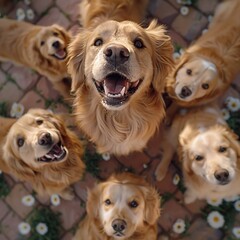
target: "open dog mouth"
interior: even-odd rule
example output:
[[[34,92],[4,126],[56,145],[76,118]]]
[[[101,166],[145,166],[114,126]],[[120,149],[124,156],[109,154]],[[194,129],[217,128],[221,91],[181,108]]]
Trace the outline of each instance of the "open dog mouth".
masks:
[[[57,51],[53,54],[51,55],[54,57],[58,59],[59,60],[64,60],[67,56],[67,52],[65,47],[64,49],[55,50]]]
[[[67,153],[65,149],[65,148],[60,141],[57,144],[53,145],[53,146],[49,152],[43,156],[37,159],[37,161],[44,162],[49,162],[60,161],[64,159]]]
[[[124,234],[121,232],[116,232],[115,231],[114,236],[119,237],[119,238],[124,237]]]
[[[98,91],[102,96],[103,94],[103,100],[102,100],[104,104],[112,106],[120,106],[124,104],[129,98],[130,96],[134,94],[140,85],[142,81],[141,79],[140,79],[136,81],[132,82],[123,75],[119,73],[114,72],[107,75],[101,82],[99,81],[94,80],[95,85]]]

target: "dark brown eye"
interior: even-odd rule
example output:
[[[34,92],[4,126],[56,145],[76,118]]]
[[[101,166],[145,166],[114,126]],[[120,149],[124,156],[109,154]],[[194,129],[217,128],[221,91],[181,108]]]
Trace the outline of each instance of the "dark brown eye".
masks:
[[[54,37],[55,36],[59,36],[60,35],[56,32],[53,32]]]
[[[138,202],[134,200],[130,202],[129,205],[131,208],[135,208],[140,204],[136,203]]]
[[[223,153],[227,151],[227,148],[225,147],[220,146],[218,151],[221,153]]]
[[[18,137],[17,142],[18,147],[22,147],[24,144],[24,139],[23,138],[19,138]]]
[[[40,125],[43,123],[43,120],[41,119],[37,119],[36,122],[39,126]]]
[[[42,46],[46,43],[44,41],[41,41],[40,45]]]
[[[186,71],[187,75],[191,75],[192,74],[192,70],[191,69],[187,69]]]
[[[203,84],[202,83],[202,88],[206,90],[207,89],[209,88],[209,84],[205,84],[207,83]]]
[[[196,161],[200,161],[203,160],[203,156],[199,155],[196,155],[195,158]]]
[[[100,38],[96,39],[94,42],[94,46],[101,46],[103,44],[103,40]]]
[[[108,199],[105,200],[105,205],[110,205],[111,203],[112,202]]]
[[[144,45],[141,39],[135,39],[134,44],[135,47],[139,49],[144,48]]]

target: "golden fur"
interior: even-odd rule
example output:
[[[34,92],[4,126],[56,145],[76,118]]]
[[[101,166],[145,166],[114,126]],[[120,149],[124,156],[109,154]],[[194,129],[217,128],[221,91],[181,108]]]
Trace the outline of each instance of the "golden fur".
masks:
[[[209,27],[209,30],[205,33],[194,43],[189,47],[181,57],[173,72],[170,75],[167,81],[166,89],[169,94],[177,103],[179,105],[187,107],[205,104],[219,97],[229,86],[238,72],[240,72],[240,23],[239,19],[240,5],[240,0],[231,0],[221,3],[216,10],[213,20]]]
[[[112,176],[106,181],[97,185],[96,187],[88,192],[87,209],[87,215],[83,221],[81,222],[78,230],[73,240],[81,240],[85,239],[92,240],[115,240],[119,239],[126,240],[157,240],[157,226],[156,222],[160,215],[160,198],[156,190],[152,187],[142,178],[129,173],[120,173]],[[125,228],[122,232],[117,234],[113,228],[117,220],[120,224],[124,224]]]
[[[99,25],[101,23],[110,19],[117,21],[122,21],[127,20],[136,22],[141,23],[149,0],[115,0],[111,1],[107,0],[83,0],[80,4],[80,21],[83,27],[87,27],[87,28]]]
[[[39,109],[32,109],[19,119],[15,120],[4,118],[0,118],[1,124],[1,135],[0,143],[1,151],[0,168],[4,171],[13,175],[19,179],[31,183],[34,188],[40,195],[57,193],[66,199],[71,199],[73,195],[69,186],[73,183],[77,181],[82,177],[85,167],[81,159],[83,152],[82,146],[78,138],[74,133],[67,129],[60,117],[54,115],[47,110]],[[50,152],[54,150],[55,156],[51,161],[46,162],[46,155],[54,155]],[[61,149],[58,147],[61,142]]]
[[[240,193],[239,187],[240,181],[240,145],[235,134],[231,131],[222,118],[220,111],[214,106],[204,107],[198,109],[193,109],[186,113],[181,113],[177,115],[173,122],[171,127],[165,130],[165,136],[162,143],[163,151],[163,157],[155,173],[157,180],[162,180],[166,174],[169,165],[175,151],[178,149],[179,160],[181,161],[185,184],[187,190],[184,196],[185,203],[190,203],[197,199],[218,198],[230,197]]]
[[[76,119],[79,126],[90,138],[97,146],[99,152],[108,152],[119,155],[125,155],[133,151],[139,151],[143,149],[150,138],[157,129],[165,114],[164,104],[161,94],[163,91],[166,77],[172,66],[172,45],[169,37],[165,33],[165,29],[154,21],[150,24],[148,28],[144,29],[137,24],[129,21],[120,22],[112,21],[106,21],[93,30],[86,29],[77,35],[76,39],[70,44],[69,51],[70,59],[68,64],[68,68],[72,78],[72,90],[75,94],[74,104]],[[117,58],[113,59],[109,56],[109,51],[117,56]],[[113,94],[120,95],[120,97],[112,97]],[[110,97],[107,92],[111,93]],[[125,94],[121,94],[122,90]]]
[[[66,48],[70,41],[70,36],[67,31],[58,25],[46,26],[39,26],[28,23],[25,22],[7,19],[0,19],[0,43],[1,47],[0,56],[0,60],[5,61],[9,61],[32,68],[49,79],[57,90],[65,97],[69,97],[70,90],[70,86],[67,85],[67,78],[68,78],[66,62],[67,56]]]

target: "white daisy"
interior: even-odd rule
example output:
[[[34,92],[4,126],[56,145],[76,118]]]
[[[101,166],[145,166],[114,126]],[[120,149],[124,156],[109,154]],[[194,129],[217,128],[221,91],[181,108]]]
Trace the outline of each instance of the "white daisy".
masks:
[[[186,229],[186,225],[184,220],[182,219],[177,219],[175,223],[174,223],[172,227],[173,231],[174,232],[178,234],[179,234],[183,233]]]
[[[109,153],[103,153],[102,156],[103,160],[107,161],[110,160],[110,156],[111,157]]]
[[[35,17],[34,11],[33,10],[29,8],[30,9],[27,9],[26,13],[28,21],[29,20],[33,20]]]
[[[146,169],[148,168],[148,165],[147,164],[143,164],[143,168]]]
[[[13,117],[18,118],[22,116],[24,111],[24,106],[22,104],[14,102],[12,105],[10,112],[10,116]]]
[[[189,8],[186,6],[182,6],[180,9],[180,11],[181,15],[185,16],[188,15],[189,12]]]
[[[240,239],[240,227],[234,227],[232,230],[233,235],[238,239]]]
[[[240,110],[240,99],[231,97],[228,97],[226,101],[227,105],[227,107],[230,111],[235,112],[239,110]]]
[[[184,49],[180,48],[179,51],[180,55],[183,55],[185,51]]]
[[[173,183],[174,185],[178,185],[178,184],[180,180],[180,176],[176,173],[173,177]]]
[[[237,195],[235,196],[233,196],[224,198],[225,201],[228,202],[233,202],[239,199],[239,196]]]
[[[48,228],[46,224],[44,223],[38,223],[37,227],[36,225],[36,230],[40,235],[44,235],[48,232]]]
[[[0,170],[0,176],[2,174],[2,170]]]
[[[29,207],[34,205],[35,201],[35,198],[31,195],[27,195],[23,197],[21,202],[22,202],[23,205],[28,206],[29,206]]]
[[[208,29],[203,29],[202,31],[202,35],[206,33],[207,31],[208,33]]]
[[[207,203],[212,206],[218,206],[222,204],[223,200],[221,199],[211,198],[213,199],[207,199]]]
[[[20,21],[24,20],[26,16],[24,10],[25,9],[19,8],[16,10],[16,17],[18,21]]]
[[[217,211],[212,211],[207,217],[207,221],[211,227],[217,229],[223,227],[223,226],[225,222],[224,217]]]
[[[221,108],[221,113],[224,119],[224,120],[228,120],[230,118],[230,114],[228,110],[229,109],[224,108],[222,110]]]
[[[178,52],[174,52],[173,54],[173,58],[175,61],[179,59],[180,58],[180,54]]]
[[[240,200],[238,200],[234,203],[234,207],[236,211],[240,211]]]
[[[208,22],[212,22],[213,17],[214,16],[210,15],[208,17]]]
[[[50,200],[52,204],[52,205],[57,206],[59,206],[61,202],[60,198],[58,194],[53,194],[52,196],[51,194]]]
[[[31,227],[28,223],[24,222],[22,222],[18,225],[18,229],[20,233],[20,234],[24,235],[28,235],[26,234],[30,233],[31,229]]]
[[[26,5],[30,5],[31,4],[31,0],[24,0],[24,2]]]

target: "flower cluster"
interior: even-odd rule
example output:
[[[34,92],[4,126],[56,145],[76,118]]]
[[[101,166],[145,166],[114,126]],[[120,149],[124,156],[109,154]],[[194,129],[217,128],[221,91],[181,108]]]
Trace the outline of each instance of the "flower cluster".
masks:
[[[35,18],[35,14],[32,8],[29,7],[31,3],[31,0],[24,0],[24,2],[27,7],[27,9],[25,10],[22,8],[18,8],[16,11],[16,18],[18,21],[22,21],[26,19],[31,21],[32,20]]]

